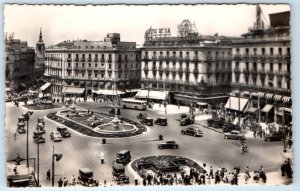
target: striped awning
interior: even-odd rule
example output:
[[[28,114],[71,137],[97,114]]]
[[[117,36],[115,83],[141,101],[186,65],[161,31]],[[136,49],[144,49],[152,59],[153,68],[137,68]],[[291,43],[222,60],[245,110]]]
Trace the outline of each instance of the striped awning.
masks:
[[[265,93],[263,92],[258,92],[258,96],[259,98],[263,98],[265,95]]]
[[[253,113],[257,112],[258,110],[258,108],[251,107],[247,109],[246,112]]]
[[[247,91],[243,91],[242,94],[244,96],[249,96],[250,94],[251,93]]]
[[[266,93],[265,96],[266,99],[272,99],[274,95],[275,94]]]
[[[283,96],[281,95],[274,95],[273,99],[275,100],[273,101],[281,101],[281,100]]]
[[[290,102],[291,101],[291,97],[287,96],[283,96],[282,99],[283,102],[286,103]]]

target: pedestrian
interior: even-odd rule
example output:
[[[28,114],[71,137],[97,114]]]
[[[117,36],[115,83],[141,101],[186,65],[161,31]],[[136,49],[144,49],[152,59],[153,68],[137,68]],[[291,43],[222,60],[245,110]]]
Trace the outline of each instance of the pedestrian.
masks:
[[[245,173],[249,179],[250,178],[251,178],[249,171],[249,167],[247,165]]]
[[[50,180],[50,169],[48,169],[47,174],[47,180]]]
[[[292,178],[292,171],[290,159],[288,157],[287,162],[286,168],[287,178]]]
[[[178,109],[180,109],[180,104],[178,102]]]
[[[62,179],[60,178],[58,182],[58,187],[62,187],[63,183]]]
[[[75,186],[76,184],[76,179],[74,175],[72,175],[71,182],[71,184]]]
[[[14,130],[14,139],[18,138],[17,137],[17,130]]]
[[[147,184],[145,176],[143,179],[143,186],[146,186]]]
[[[213,169],[211,165],[210,168],[209,178],[212,177],[210,178],[214,179],[213,173]]]
[[[281,165],[281,172],[282,176],[286,176],[285,175],[287,171],[287,161],[283,161],[285,162]]]
[[[65,188],[68,184],[68,181],[66,177],[64,177],[63,184]]]

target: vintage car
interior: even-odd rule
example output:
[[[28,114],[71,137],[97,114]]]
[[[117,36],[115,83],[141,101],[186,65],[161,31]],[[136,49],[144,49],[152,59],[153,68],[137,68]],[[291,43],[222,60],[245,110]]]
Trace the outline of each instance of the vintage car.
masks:
[[[235,130],[233,130],[227,133],[224,133],[224,139],[231,139],[244,140],[246,139],[244,134],[239,131]]]
[[[131,159],[131,155],[129,150],[122,150],[117,154],[117,158],[115,162],[118,164],[122,164],[125,165],[129,163]]]
[[[233,130],[240,130],[240,127],[237,125],[235,125],[231,123],[224,123],[223,127],[222,128],[223,132],[229,132]]]
[[[138,119],[146,118],[147,117],[147,113],[139,113],[137,116]]]
[[[168,141],[161,143],[158,144],[158,149],[178,149],[179,147],[179,146],[175,141],[169,140],[171,141]]]
[[[93,179],[93,171],[91,169],[87,168],[81,168],[80,170],[79,168],[79,172],[78,181],[79,183],[84,186],[91,187],[98,186],[99,184],[99,182],[98,181]]]
[[[163,117],[160,117],[158,118],[153,122],[157,125],[166,126],[168,125],[167,118]]]
[[[54,131],[50,133],[50,136],[51,140],[55,141],[54,142],[60,141],[64,140],[63,139],[61,135],[58,131]]]
[[[148,117],[144,117],[146,118],[141,118],[140,123],[148,126],[153,126],[153,119]]]
[[[42,133],[46,133],[46,131],[45,127],[42,123],[38,123],[36,129],[38,131]]]
[[[121,114],[120,109],[121,108],[112,108],[109,110],[109,114],[116,115],[120,115]]]
[[[182,134],[187,135],[198,137],[202,137],[203,136],[203,132],[197,127],[192,126],[188,127],[184,129],[180,132],[182,132]]]
[[[272,133],[271,133],[265,136],[264,140],[267,141],[283,141],[284,139],[284,134],[281,132],[274,132]]]
[[[17,130],[16,131],[20,134],[26,133],[25,124],[24,122],[19,122],[17,125]]]
[[[43,123],[41,124],[45,125],[44,118],[43,117],[39,117],[37,121],[37,123]]]
[[[40,143],[45,143],[46,142],[44,137],[43,136],[39,136],[34,139],[35,143],[39,144]]]
[[[112,168],[112,172],[114,181],[118,184],[127,183],[129,183],[129,178],[125,173],[125,168],[123,164],[113,164]]]
[[[71,133],[68,131],[66,127],[62,126],[58,126],[57,129],[57,130],[61,135],[63,138],[70,137],[71,137]]]
[[[225,118],[221,118],[217,117],[218,118],[211,118],[207,120],[207,123],[209,127],[220,128],[222,128],[223,125],[225,120],[223,119]]]
[[[193,115],[188,115],[184,118],[181,118],[180,120],[180,124],[181,126],[185,126],[191,124],[195,123],[194,122],[194,120],[195,116]]]

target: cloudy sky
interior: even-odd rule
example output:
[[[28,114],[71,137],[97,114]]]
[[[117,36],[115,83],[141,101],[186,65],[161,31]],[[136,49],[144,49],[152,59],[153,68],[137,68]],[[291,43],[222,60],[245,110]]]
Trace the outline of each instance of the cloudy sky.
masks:
[[[112,32],[121,33],[121,41],[134,41],[141,45],[144,43],[144,33],[149,27],[156,28],[166,27],[171,29],[172,36],[177,36],[177,25],[185,19],[187,19],[196,24],[197,29],[200,34],[211,35],[217,33],[221,35],[239,36],[247,31],[249,27],[253,26],[255,20],[256,10],[256,5],[241,5],[171,5],[132,6],[122,5],[98,6],[89,5],[87,6],[71,6],[65,5],[61,6],[47,5],[33,6],[35,5],[4,5],[4,32],[10,33],[14,32],[14,37],[19,39],[28,41],[30,46],[34,46],[38,39],[40,27],[42,28],[44,41],[47,46],[55,44],[65,40],[85,39],[90,40],[101,41],[106,34]],[[277,12],[290,11],[289,5],[261,5],[264,20],[266,25],[270,23],[268,14]]]

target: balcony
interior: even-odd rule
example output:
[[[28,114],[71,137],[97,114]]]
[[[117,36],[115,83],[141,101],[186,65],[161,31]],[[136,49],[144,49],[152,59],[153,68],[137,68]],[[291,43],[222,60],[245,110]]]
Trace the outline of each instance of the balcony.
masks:
[[[177,58],[174,54],[171,58],[172,61],[176,61],[177,59]]]
[[[211,68],[207,68],[206,71],[207,74],[209,74],[213,73],[213,70]]]
[[[181,75],[183,72],[183,68],[179,68],[178,71]]]
[[[193,61],[198,62],[199,61],[199,57],[198,56],[194,56],[193,59]]]
[[[257,72],[261,75],[266,75],[266,71],[263,69],[261,69]]]
[[[75,62],[79,62],[79,58],[75,58],[74,62],[75,60]]]
[[[152,60],[155,61],[157,61],[157,56],[152,56]]]
[[[94,68],[90,67],[85,68],[89,71],[90,71]]]
[[[208,61],[212,61],[213,60],[213,56],[207,56],[206,59]]]
[[[290,59],[291,57],[291,55],[289,54],[287,54],[283,57],[286,59]]]
[[[199,75],[199,71],[196,67],[193,71],[193,73],[197,75],[198,73]]]
[[[74,68],[75,71],[78,71],[79,69],[78,65],[77,67],[76,65]]]
[[[89,57],[87,61],[88,62],[92,62],[92,58]]]
[[[153,66],[152,70],[156,72],[157,71],[157,67]]]
[[[257,75],[258,74],[258,70],[256,69],[252,69],[251,72],[252,75]]]
[[[144,69],[145,72],[148,72],[149,70],[148,66],[145,66]]]
[[[69,56],[67,59],[67,62],[71,62],[72,60],[71,56],[70,58]]]
[[[103,58],[101,58],[100,62],[104,63],[105,61],[105,59]]]
[[[143,57],[144,62],[145,61],[149,61],[149,55],[148,57],[147,55]]]
[[[72,67],[68,67],[66,68],[68,71],[72,70]]]
[[[82,71],[86,71],[86,68],[84,67],[78,67],[78,69]]]
[[[161,72],[165,71],[164,70],[164,68],[160,67],[158,67],[158,71]]]
[[[243,69],[243,71],[244,74],[249,74],[250,72],[251,71],[247,68]]]
[[[169,55],[168,54],[165,58],[166,61],[170,61],[171,59]]]
[[[81,62],[85,62],[87,60],[85,58],[81,58]]]
[[[158,57],[159,61],[163,61],[164,60],[164,56],[160,56]]]
[[[104,72],[106,70],[104,69],[106,68],[102,67],[97,70]]]
[[[98,58],[94,58],[94,62],[98,62],[100,60]]]
[[[241,69],[239,67],[235,67],[234,70],[235,73],[241,73]]]
[[[190,57],[188,56],[187,56],[183,59],[187,62],[190,61]]]
[[[232,57],[235,59],[242,59],[242,55],[240,54],[236,54]]]
[[[109,63],[113,62],[112,61],[112,59],[110,58],[106,61]]]
[[[274,76],[275,74],[273,70],[270,70],[266,73],[270,76]]]

